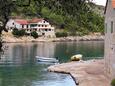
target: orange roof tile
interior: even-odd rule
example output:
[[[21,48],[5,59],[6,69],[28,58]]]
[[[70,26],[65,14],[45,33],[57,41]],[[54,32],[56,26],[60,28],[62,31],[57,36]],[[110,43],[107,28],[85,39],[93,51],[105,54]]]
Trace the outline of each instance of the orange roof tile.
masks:
[[[115,0],[112,0],[112,7],[115,8]]]

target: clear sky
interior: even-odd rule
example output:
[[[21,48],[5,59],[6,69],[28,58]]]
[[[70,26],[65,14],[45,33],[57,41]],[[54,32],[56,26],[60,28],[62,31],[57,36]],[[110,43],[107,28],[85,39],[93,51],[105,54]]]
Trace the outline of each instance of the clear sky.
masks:
[[[104,5],[105,7],[106,3],[106,0],[94,0],[92,1],[99,5]]]

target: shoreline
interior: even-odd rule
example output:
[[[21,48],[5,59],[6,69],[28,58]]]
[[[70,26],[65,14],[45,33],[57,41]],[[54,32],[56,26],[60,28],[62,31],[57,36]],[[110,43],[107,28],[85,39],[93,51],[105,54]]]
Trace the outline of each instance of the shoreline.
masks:
[[[104,35],[93,35],[79,36],[71,36],[67,37],[55,38],[39,37],[40,38],[34,39],[34,38],[30,36],[28,36],[18,37],[20,38],[14,37],[12,34],[6,33],[4,35],[3,33],[2,39],[4,43],[19,43],[34,42],[65,42],[80,41],[104,41]]]
[[[104,71],[104,60],[88,60],[88,61],[72,62],[64,63],[48,67],[48,71],[51,72],[62,73],[71,75],[71,76],[75,82],[77,84],[75,85],[82,86],[110,86],[109,82],[110,83],[109,79],[105,76]]]

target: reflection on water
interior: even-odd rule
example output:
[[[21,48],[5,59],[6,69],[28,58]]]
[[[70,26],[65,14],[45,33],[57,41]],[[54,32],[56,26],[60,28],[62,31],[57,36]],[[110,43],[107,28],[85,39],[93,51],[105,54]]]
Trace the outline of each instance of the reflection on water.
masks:
[[[52,64],[41,64],[36,62],[35,56],[41,56],[55,58],[55,57],[59,57],[60,62],[64,62],[69,61],[69,60],[72,55],[79,54],[79,53],[84,55],[83,59],[85,60],[94,58],[103,57],[103,42],[75,42],[63,43],[65,42],[59,43],[54,43],[50,42],[52,43],[12,43],[4,44],[9,47],[7,48],[9,49],[5,50],[4,54],[1,54],[0,65],[0,86],[65,86],[63,85],[70,86],[75,86],[75,84],[71,78],[71,77],[66,75],[53,73],[49,73],[46,68]]]
[[[49,43],[24,43],[20,44],[20,43],[13,44],[13,43],[6,44],[4,45],[8,46],[8,50],[6,50],[4,55],[1,58],[0,63],[6,62],[6,63],[10,62],[9,63],[19,64],[17,65],[27,63],[31,64],[34,63],[35,59],[35,56],[37,56],[49,57],[53,58],[58,57],[61,62],[65,62],[69,60],[71,56],[77,54],[81,54],[83,55],[83,59],[86,60],[94,58],[103,57],[104,49],[104,45],[103,41],[99,42],[72,42],[64,43],[66,42],[58,43],[51,43],[53,42]]]

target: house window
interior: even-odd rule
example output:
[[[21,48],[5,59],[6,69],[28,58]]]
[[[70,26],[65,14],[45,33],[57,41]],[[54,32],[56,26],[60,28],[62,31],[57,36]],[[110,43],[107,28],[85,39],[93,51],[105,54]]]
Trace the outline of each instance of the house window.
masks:
[[[45,31],[48,31],[46,28]]]
[[[113,21],[111,21],[111,33],[113,33]]]
[[[28,29],[28,24],[27,27]]]
[[[40,25],[37,26],[40,27]]]
[[[48,30],[51,31],[51,29]]]
[[[37,24],[31,24],[30,27],[37,27]]]
[[[107,23],[105,23],[105,33],[107,33]]]
[[[24,28],[24,25],[22,25],[22,28]]]

